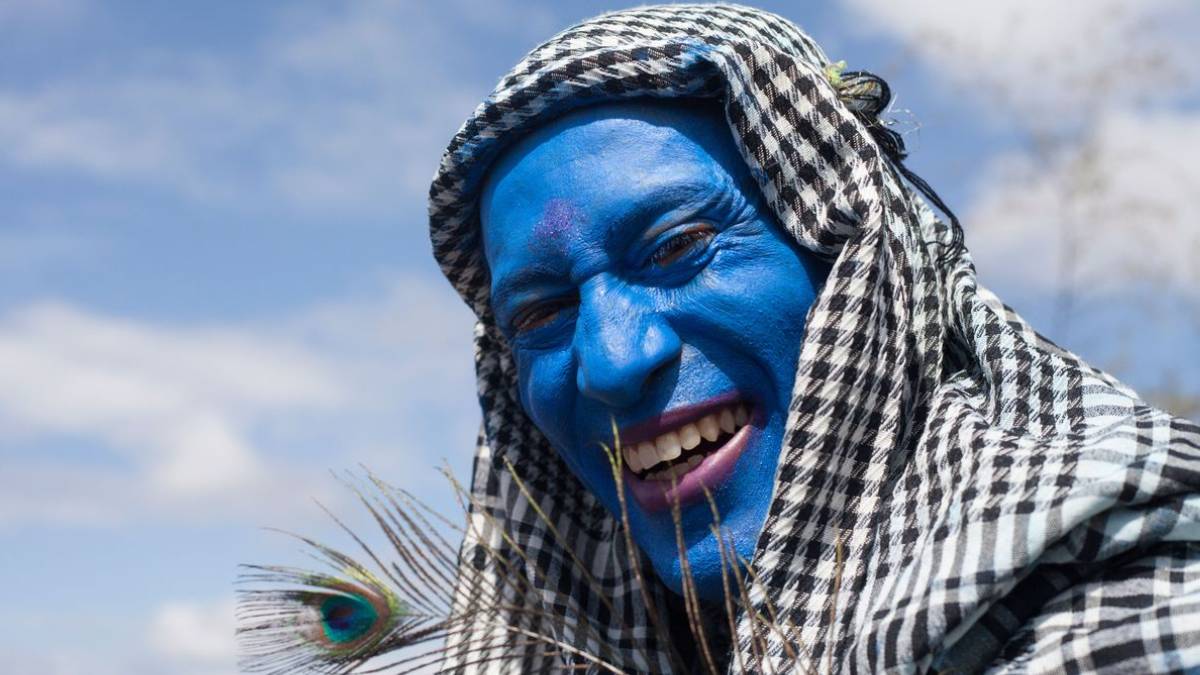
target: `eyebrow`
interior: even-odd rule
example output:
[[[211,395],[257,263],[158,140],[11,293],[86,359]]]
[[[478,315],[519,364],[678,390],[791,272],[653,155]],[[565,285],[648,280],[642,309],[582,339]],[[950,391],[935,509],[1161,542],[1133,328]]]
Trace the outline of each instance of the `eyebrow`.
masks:
[[[531,265],[523,267],[518,270],[498,279],[492,286],[492,304],[494,310],[506,304],[509,298],[523,289],[542,283],[557,276],[558,272],[544,265]]]
[[[717,185],[699,180],[690,180],[685,183],[666,186],[659,186],[650,192],[634,206],[623,212],[611,222],[605,233],[605,245],[611,247],[615,239],[622,233],[636,227],[640,230],[643,238],[653,230],[658,221],[677,212],[702,209],[715,201],[718,195],[724,191],[726,187],[723,183]],[[665,195],[679,191],[683,194],[677,197],[673,195],[668,199]]]

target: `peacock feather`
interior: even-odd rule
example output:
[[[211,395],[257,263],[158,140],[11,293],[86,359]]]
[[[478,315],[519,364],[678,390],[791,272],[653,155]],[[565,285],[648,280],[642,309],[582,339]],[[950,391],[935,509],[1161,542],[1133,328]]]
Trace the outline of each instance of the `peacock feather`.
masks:
[[[244,565],[239,580],[237,619],[242,670],[277,675],[296,673],[403,673],[438,670],[454,641],[455,657],[470,659],[471,651],[487,652],[489,640],[461,636],[464,626],[492,610],[498,616],[538,605],[513,596],[537,591],[518,580],[523,576],[514,570],[514,583],[466,604],[455,598],[455,589],[472,583],[462,578],[491,564],[511,569],[512,562],[487,549],[494,559],[461,566],[456,542],[467,532],[469,517],[460,526],[427,506],[407,491],[389,485],[367,471],[364,484],[349,476],[342,479],[373,519],[388,544],[387,555],[380,554],[328,510],[324,510],[355,544],[361,555],[357,558],[301,535],[290,535],[301,541],[322,572],[282,566]],[[754,660],[762,658],[767,634],[782,638],[800,672],[808,672],[811,658],[798,639],[798,628],[781,624],[770,602],[756,605],[750,599],[763,591],[746,560],[736,560],[731,546],[722,551],[725,585],[725,615],[732,630],[738,616],[750,618],[749,658],[735,648],[732,666],[736,672],[756,672]],[[504,639],[545,646],[544,654],[559,655],[593,672],[622,672],[602,654],[586,652],[512,621],[495,621]],[[719,660],[709,649],[696,591],[685,573],[684,602],[687,623],[702,658],[692,667],[716,674]],[[619,523],[629,551],[633,550],[623,490],[618,488],[623,513]],[[466,515],[472,497],[444,469]],[[651,629],[666,635],[663,621],[646,594]],[[621,485],[621,452],[606,448],[616,482]],[[585,615],[573,629],[580,633],[597,632]],[[556,533],[554,525],[535,503],[534,510],[549,530]],[[714,531],[720,541],[720,519],[712,498]],[[525,488],[513,465],[505,466],[523,492]],[[590,572],[576,559],[577,573],[588,579]],[[686,569],[681,529],[677,539]],[[672,647],[670,660],[683,664]],[[678,504],[673,511],[679,529]],[[674,672],[688,672],[682,664]]]
[[[319,572],[283,566],[245,565],[239,579],[238,635],[243,671],[276,674],[303,672],[328,673],[351,673],[374,659],[406,649],[405,656],[390,672],[405,672],[428,665],[440,657],[438,646],[454,624],[451,594],[456,574],[456,549],[430,520],[442,518],[410,494],[388,485],[369,473],[367,488],[345,481],[376,522],[390,546],[388,561],[333,515],[326,512],[356,544],[362,554],[359,559],[311,539],[295,534],[323,570]],[[433,648],[420,651],[422,644]]]

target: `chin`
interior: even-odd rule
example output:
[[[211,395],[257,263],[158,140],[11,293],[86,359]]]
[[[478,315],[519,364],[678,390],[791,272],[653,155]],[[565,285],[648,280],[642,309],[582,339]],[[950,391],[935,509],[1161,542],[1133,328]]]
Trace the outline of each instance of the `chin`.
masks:
[[[726,563],[722,571],[722,551],[714,536],[710,533],[689,549],[687,560],[692,584],[700,600],[705,604],[716,605],[724,602],[726,585],[732,593],[737,594],[737,575],[741,576],[745,583],[746,575],[745,565],[738,565],[741,569],[736,575],[729,565],[732,552],[738,559],[748,561],[753,549],[754,537],[746,541],[733,540],[734,551],[729,551],[730,538],[726,536],[724,555]],[[684,572],[681,558],[674,556],[662,561],[662,565],[655,564],[655,570],[663,584],[674,593],[684,596]]]
[[[744,582],[748,573],[745,568],[753,557],[756,544],[768,512],[776,453],[772,452],[760,456],[748,451],[744,458],[749,466],[716,492],[713,497],[720,519],[721,541],[713,533],[713,505],[706,500],[681,508],[678,529],[670,514],[638,514],[632,520],[636,542],[649,557],[661,581],[675,593],[683,595],[685,570],[679,552],[677,533],[682,535],[687,553],[687,571],[696,592],[702,601],[710,604],[723,602],[726,587],[737,593],[737,578],[732,569],[736,561]],[[759,489],[764,483],[768,489]]]
[[[679,554],[678,529],[687,553],[687,571],[700,598],[707,603],[723,603],[725,587],[737,588],[730,566],[733,560],[749,562],[768,511],[775,469],[780,452],[784,414],[764,391],[746,394],[732,389],[619,429],[618,445],[621,451],[621,479],[626,494],[632,538],[649,559],[662,583],[679,595],[683,595],[685,571]],[[620,508],[610,468],[606,462],[572,467],[588,488],[599,496],[616,518],[620,518]],[[722,542],[713,534],[714,506],[721,526]],[[672,513],[677,504],[679,517],[678,528]]]

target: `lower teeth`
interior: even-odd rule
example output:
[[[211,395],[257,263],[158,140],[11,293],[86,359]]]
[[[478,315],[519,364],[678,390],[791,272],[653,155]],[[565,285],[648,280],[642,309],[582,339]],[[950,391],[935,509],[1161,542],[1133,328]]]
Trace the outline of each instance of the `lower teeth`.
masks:
[[[645,480],[666,481],[680,477],[686,473],[691,471],[703,461],[707,455],[693,455],[687,461],[672,465],[664,469],[655,472],[647,476]]]

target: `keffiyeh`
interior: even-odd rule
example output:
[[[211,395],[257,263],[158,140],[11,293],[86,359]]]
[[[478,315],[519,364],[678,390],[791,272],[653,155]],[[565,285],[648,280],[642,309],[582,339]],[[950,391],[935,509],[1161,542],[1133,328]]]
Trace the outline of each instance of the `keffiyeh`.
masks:
[[[767,12],[731,5],[668,5],[605,14],[556,35],[525,57],[474,112],[447,148],[429,195],[433,251],[447,277],[479,317],[475,328],[478,391],[483,417],[471,492],[476,501],[459,563],[479,572],[467,575],[456,592],[461,608],[500,594],[516,605],[498,621],[553,636],[629,672],[670,672],[665,635],[651,627],[648,611],[664,605],[667,593],[648,570],[636,570],[619,524],[581,485],[520,409],[513,359],[490,311],[488,269],[480,246],[479,187],[493,159],[516,138],[564,111],[603,101],[642,98],[720,98],[733,138],[772,211],[798,244],[831,261],[832,270],[807,322],[771,508],[751,568],[751,605],[779,612],[779,624],[794,627],[794,640],[766,631],[745,610],[738,615],[733,648],[750,671],[791,672],[794,668],[854,672],[1152,670],[1158,672],[1200,668],[1200,427],[1153,408],[1119,382],[1038,334],[978,282],[970,256],[953,219],[947,225],[928,207],[941,205],[921,181],[902,167],[903,145],[879,118],[889,96],[885,84],[864,73],[842,73],[797,26]],[[537,672],[567,665],[544,648],[515,639],[499,625],[494,611],[450,640],[472,645],[471,658],[448,664],[472,672]],[[537,593],[514,593],[512,574]]]

